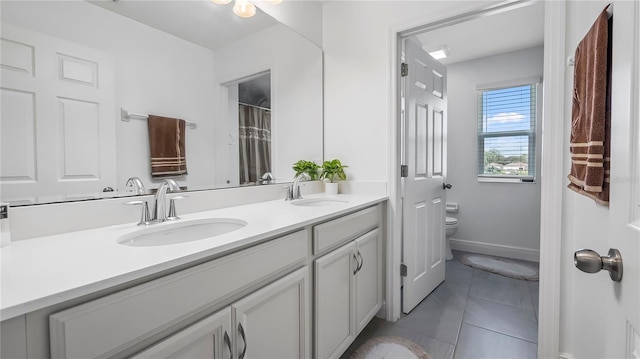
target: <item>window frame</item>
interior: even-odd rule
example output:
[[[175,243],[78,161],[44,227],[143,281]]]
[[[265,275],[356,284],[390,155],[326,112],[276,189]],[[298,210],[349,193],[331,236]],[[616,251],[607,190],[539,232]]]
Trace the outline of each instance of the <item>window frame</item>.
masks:
[[[513,80],[486,84],[481,84],[476,86],[477,108],[477,134],[476,159],[477,169],[476,174],[478,182],[515,183],[536,183],[538,172],[537,164],[538,160],[538,134],[540,121],[541,111],[540,93],[542,80],[540,76],[532,77]],[[531,86],[532,97],[535,96],[535,102],[532,107],[535,112],[534,120],[529,128],[525,130],[490,132],[485,132],[483,127],[484,121],[484,112],[482,100],[485,92],[523,86]],[[528,136],[529,148],[527,159],[528,165],[528,175],[493,175],[484,173],[484,147],[485,139],[489,138],[510,137],[516,136]]]

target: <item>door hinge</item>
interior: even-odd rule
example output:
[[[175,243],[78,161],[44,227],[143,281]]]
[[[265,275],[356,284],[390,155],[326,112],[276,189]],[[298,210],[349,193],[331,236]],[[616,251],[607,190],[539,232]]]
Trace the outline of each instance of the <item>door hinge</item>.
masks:
[[[407,275],[407,266],[405,264],[401,264],[400,267],[400,273],[401,277],[406,277]]]
[[[401,77],[405,77],[408,76],[408,71],[409,67],[407,63],[401,63]]]
[[[401,165],[400,171],[401,177],[408,177],[408,165]]]

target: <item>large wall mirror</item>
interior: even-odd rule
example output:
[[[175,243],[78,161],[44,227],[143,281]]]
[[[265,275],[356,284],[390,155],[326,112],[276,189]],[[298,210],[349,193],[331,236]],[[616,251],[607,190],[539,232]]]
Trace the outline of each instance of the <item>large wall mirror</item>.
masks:
[[[149,131],[145,116],[152,115],[184,119],[188,122],[184,132],[187,174],[175,178],[180,186],[189,191],[292,181],[292,164],[300,159],[322,161],[322,49],[258,9],[256,16],[246,19],[234,16],[231,6],[217,5],[208,0],[172,1],[147,1],[119,0],[69,1],[0,1],[2,26],[1,92],[2,98],[0,191],[1,201],[19,205],[133,195],[126,186],[127,178],[140,177],[149,192],[157,187],[162,178],[152,178],[150,168]],[[257,133],[270,153],[263,156],[259,148],[244,144],[248,132],[250,137]],[[274,180],[260,181],[265,172],[269,172]],[[254,155],[259,157],[257,166],[249,163]],[[102,192],[109,186],[114,192]]]

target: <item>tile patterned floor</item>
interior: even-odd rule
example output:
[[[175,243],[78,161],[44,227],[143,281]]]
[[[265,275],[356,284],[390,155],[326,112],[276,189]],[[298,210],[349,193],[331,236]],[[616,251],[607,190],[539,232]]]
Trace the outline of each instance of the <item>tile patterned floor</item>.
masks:
[[[393,323],[376,318],[366,327],[342,357],[346,359],[363,343],[369,338],[388,335],[404,337],[420,345],[435,359],[449,359],[514,358],[525,359],[537,357],[538,296],[539,288],[538,282],[530,282],[509,278],[475,269],[464,265],[455,259],[447,262],[445,281],[414,309],[410,314],[402,316],[397,322]],[[462,252],[454,252],[454,256],[458,257]]]

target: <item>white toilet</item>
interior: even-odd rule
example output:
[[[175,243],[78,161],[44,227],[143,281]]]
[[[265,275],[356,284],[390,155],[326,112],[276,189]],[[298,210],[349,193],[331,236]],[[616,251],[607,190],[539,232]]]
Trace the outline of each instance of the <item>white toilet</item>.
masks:
[[[446,226],[445,224],[446,232],[446,253],[445,251],[446,260],[450,260],[453,259],[453,255],[451,250],[450,241],[450,237],[457,231],[458,225],[458,221],[456,218],[447,216],[446,219]]]
[[[456,218],[447,216],[445,224],[446,236],[445,243],[446,241],[446,248],[445,252],[446,260],[450,260],[454,258],[451,250],[450,241],[450,237],[457,231],[458,225],[458,221]],[[446,203],[446,213],[458,213],[458,203]]]

